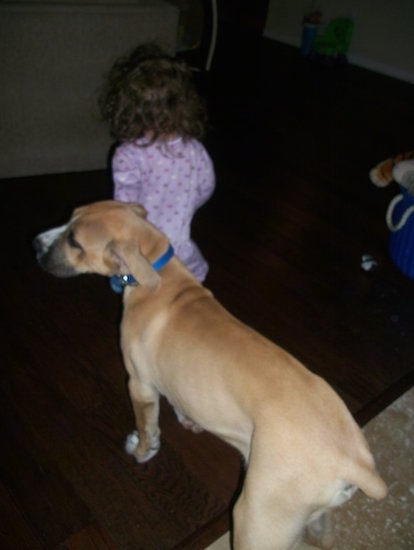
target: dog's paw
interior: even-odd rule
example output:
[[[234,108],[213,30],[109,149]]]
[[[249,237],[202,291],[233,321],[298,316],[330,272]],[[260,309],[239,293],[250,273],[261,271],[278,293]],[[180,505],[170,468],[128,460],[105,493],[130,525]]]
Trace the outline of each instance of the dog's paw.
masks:
[[[129,434],[126,439],[125,446],[125,451],[130,455],[134,455],[134,451],[135,451],[139,443],[139,437],[138,432],[135,430]]]
[[[156,455],[160,448],[160,444],[159,437],[154,436],[154,437],[151,441],[151,445],[146,450],[142,450],[139,445],[140,441],[138,432],[135,430],[127,436],[125,444],[125,451],[130,455],[134,457],[138,463],[143,463],[148,461]]]
[[[191,431],[194,433],[199,433],[203,431],[203,428],[186,416],[176,409],[174,409],[176,415],[178,420],[182,426],[186,429]]]
[[[184,428],[191,431],[196,434],[199,433],[203,432],[203,428],[196,423],[192,421],[193,420],[187,418],[181,423]]]

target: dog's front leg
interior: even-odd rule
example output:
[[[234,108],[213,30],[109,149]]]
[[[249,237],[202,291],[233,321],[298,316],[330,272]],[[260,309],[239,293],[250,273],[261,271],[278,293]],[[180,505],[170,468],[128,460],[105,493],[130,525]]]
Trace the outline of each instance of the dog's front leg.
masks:
[[[159,412],[159,395],[156,389],[150,386],[141,383],[138,379],[131,377],[129,381],[129,392],[134,412],[136,427],[136,431],[132,432],[127,438],[125,448],[127,452],[135,457],[138,462],[142,463],[148,461],[158,452],[160,445],[160,431],[158,422]]]

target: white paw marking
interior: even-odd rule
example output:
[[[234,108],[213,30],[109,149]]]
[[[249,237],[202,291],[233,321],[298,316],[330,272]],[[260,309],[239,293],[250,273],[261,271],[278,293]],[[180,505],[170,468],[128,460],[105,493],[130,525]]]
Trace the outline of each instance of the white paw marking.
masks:
[[[139,437],[138,433],[135,429],[134,431],[130,433],[127,437],[125,444],[125,450],[128,454],[133,455],[135,450],[139,443]]]

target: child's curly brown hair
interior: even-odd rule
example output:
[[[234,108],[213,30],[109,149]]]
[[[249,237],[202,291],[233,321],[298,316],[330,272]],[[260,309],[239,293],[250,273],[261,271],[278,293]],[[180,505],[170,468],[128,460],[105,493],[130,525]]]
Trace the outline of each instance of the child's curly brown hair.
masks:
[[[139,45],[128,55],[117,60],[110,71],[99,99],[99,103],[103,117],[109,122],[112,136],[121,142],[130,142],[146,136],[150,144],[159,139],[167,138],[172,135],[178,135],[184,138],[203,139],[206,119],[205,107],[194,86],[190,69],[186,64],[171,57],[154,44]]]

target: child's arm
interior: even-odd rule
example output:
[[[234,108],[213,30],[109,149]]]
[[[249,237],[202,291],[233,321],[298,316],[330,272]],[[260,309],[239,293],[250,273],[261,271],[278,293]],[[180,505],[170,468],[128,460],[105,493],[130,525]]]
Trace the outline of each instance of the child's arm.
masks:
[[[213,193],[215,188],[215,176],[213,164],[210,158],[206,152],[204,161],[205,163],[205,168],[202,177],[199,179],[198,194],[196,207],[198,208],[202,206],[209,199]]]
[[[141,171],[137,156],[137,148],[128,144],[123,144],[116,150],[112,160],[112,175],[114,184],[113,199],[123,202],[141,202]]]

